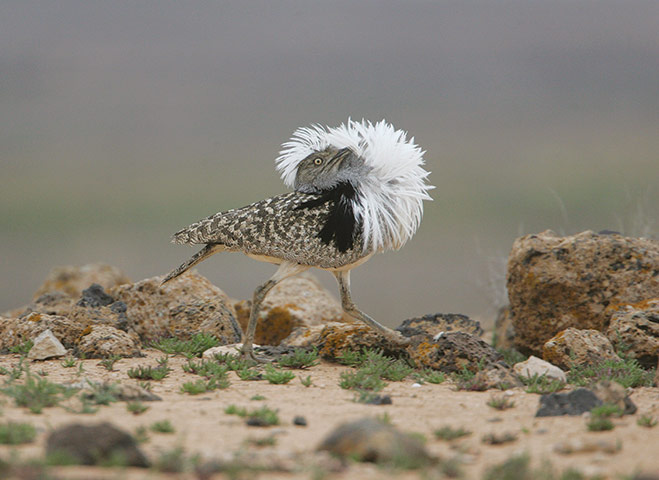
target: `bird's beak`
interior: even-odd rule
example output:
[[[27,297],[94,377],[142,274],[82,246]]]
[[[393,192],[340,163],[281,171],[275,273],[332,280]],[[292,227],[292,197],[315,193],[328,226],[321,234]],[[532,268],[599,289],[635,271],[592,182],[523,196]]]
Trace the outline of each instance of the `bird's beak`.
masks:
[[[353,153],[351,149],[349,147],[345,147],[338,151],[333,158],[333,160],[337,162],[341,162],[347,158]]]

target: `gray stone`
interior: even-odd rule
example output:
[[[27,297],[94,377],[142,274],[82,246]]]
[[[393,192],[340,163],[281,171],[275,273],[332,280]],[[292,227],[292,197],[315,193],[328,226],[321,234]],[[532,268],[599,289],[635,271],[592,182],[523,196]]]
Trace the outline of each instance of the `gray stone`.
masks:
[[[536,413],[536,417],[554,416],[571,415],[571,416],[578,415],[588,412],[595,407],[600,406],[604,403],[596,396],[594,392],[584,388],[580,388],[568,393],[554,393],[541,395],[540,400],[540,407]]]
[[[136,357],[141,356],[139,346],[135,338],[125,332],[113,327],[106,325],[94,325],[85,329],[76,347],[76,351],[79,356],[86,358],[108,358],[113,356],[128,357]]]
[[[60,357],[66,355],[67,351],[60,341],[57,339],[50,329],[47,329],[40,334],[34,339],[34,343],[28,354],[28,359],[39,360],[43,360]]]
[[[367,418],[360,420],[346,423],[338,427],[327,436],[318,449],[326,451],[341,457],[354,459],[364,462],[371,462],[381,464],[391,464],[409,468],[419,468],[432,462],[433,460],[419,439],[401,432],[394,427],[371,418]]]
[[[547,378],[559,380],[563,382],[567,382],[567,378],[565,372],[558,367],[546,361],[534,356],[530,356],[526,361],[520,362],[513,366],[513,370],[517,375],[528,378],[532,378],[537,375],[539,377],[544,376]]]
[[[46,454],[51,455],[62,455],[73,460],[76,464],[91,465],[102,465],[110,461],[121,459],[126,466],[145,467],[149,466],[146,458],[131,435],[119,429],[108,423],[102,423],[97,425],[70,424],[55,429],[48,437],[46,443]]]

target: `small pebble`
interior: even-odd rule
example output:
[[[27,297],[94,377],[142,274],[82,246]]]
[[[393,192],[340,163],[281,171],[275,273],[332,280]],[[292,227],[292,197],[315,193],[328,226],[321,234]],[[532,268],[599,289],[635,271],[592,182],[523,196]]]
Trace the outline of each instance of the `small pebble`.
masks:
[[[414,383],[413,385],[412,383],[412,388],[420,388],[422,385],[418,383]]]
[[[293,424],[299,426],[307,426],[307,421],[305,417],[301,416],[295,416],[293,420]]]

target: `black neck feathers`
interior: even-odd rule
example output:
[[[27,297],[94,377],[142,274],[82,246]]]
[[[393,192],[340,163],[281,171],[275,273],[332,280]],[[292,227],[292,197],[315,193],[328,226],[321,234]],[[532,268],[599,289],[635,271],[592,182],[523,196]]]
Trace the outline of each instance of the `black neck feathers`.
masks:
[[[330,205],[329,213],[324,224],[318,234],[318,237],[327,245],[334,241],[336,248],[341,252],[345,252],[353,247],[356,234],[356,220],[351,201],[356,197],[357,193],[353,185],[349,182],[341,182],[331,189],[321,192],[318,198],[300,204],[299,209],[314,208],[329,203]]]

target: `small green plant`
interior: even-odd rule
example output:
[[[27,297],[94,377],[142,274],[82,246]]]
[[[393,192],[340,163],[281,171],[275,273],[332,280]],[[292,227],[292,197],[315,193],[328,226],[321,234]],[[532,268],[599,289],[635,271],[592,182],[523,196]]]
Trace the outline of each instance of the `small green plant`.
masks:
[[[251,397],[250,400],[255,401],[261,401],[266,399],[266,397],[262,395],[258,394]]]
[[[31,443],[36,438],[36,431],[33,425],[27,423],[10,421],[0,425],[0,444],[9,445],[14,445],[27,443]]]
[[[68,398],[75,393],[76,389],[71,389],[58,384],[53,383],[44,378],[38,378],[28,372],[27,371],[25,380],[23,384],[10,384],[0,390],[5,394],[13,398],[16,405],[22,407],[27,407],[32,413],[41,413],[43,408],[55,406],[64,398]]]
[[[263,374],[257,370],[252,368],[244,368],[235,371],[239,378],[244,381],[254,381],[263,379]]]
[[[388,412],[383,413],[375,416],[376,420],[385,425],[392,425],[392,419]]]
[[[67,368],[71,368],[76,366],[77,361],[75,357],[67,356],[69,357],[64,358],[60,363],[62,367]]]
[[[197,455],[191,456],[187,456],[184,449],[181,447],[175,447],[175,448],[161,452],[154,462],[153,467],[157,472],[172,473],[180,473],[193,470],[199,464],[200,460]]]
[[[153,391],[152,390],[152,385],[150,382],[146,381],[139,381],[138,384],[138,386],[149,392]]]
[[[231,415],[235,415],[246,418],[248,425],[259,426],[265,426],[278,425],[279,423],[278,412],[265,406],[248,411],[245,407],[237,407],[234,403],[225,408],[225,413]]]
[[[358,369],[360,370],[341,372],[339,386],[344,389],[353,389],[351,390],[378,392],[382,390],[387,384],[377,375],[365,369]]]
[[[182,385],[180,389],[181,393],[187,393],[191,395],[195,395],[204,393],[209,392],[215,390],[219,388],[226,388],[229,386],[228,381],[217,380],[217,379],[213,377],[209,379],[199,379],[193,382],[186,382]]]
[[[246,441],[247,444],[257,447],[273,446],[276,445],[277,441],[276,437],[273,435],[268,435],[270,436],[259,438],[248,438]]]
[[[49,372],[44,369],[42,369],[36,372],[39,376],[44,377],[48,376],[49,374]]]
[[[126,404],[127,410],[129,412],[134,414],[135,415],[139,415],[145,412],[149,407],[143,404],[142,402],[138,401],[131,401]]]
[[[292,353],[283,356],[278,359],[278,364],[282,367],[297,369],[302,369],[311,367],[319,364],[318,353],[317,349],[315,347],[311,350],[301,349],[297,349]]]
[[[432,369],[424,369],[414,374],[415,378],[421,383],[442,384],[446,379],[446,373]]]
[[[604,431],[613,429],[614,425],[610,419],[613,416],[619,417],[623,415],[623,410],[617,405],[606,404],[593,408],[590,412],[590,418],[586,425],[589,431]]]
[[[146,443],[149,439],[148,430],[146,426],[142,425],[137,427],[135,431],[134,438],[137,443]]]
[[[309,387],[313,384],[311,376],[310,375],[308,376],[303,378],[302,376],[299,377],[302,385],[308,388]]]
[[[481,359],[476,365],[476,371],[471,370],[464,365],[461,370],[453,373],[453,379],[459,390],[476,391],[483,391],[487,389],[487,386],[482,378],[476,373],[482,371],[485,367],[485,359]]]
[[[462,427],[457,428],[453,428],[449,426],[445,426],[433,431],[436,438],[449,441],[466,436],[471,435],[471,432],[462,428]]]
[[[137,368],[130,368],[127,372],[127,374],[130,378],[142,380],[161,380],[167,376],[171,372],[171,368],[168,367],[168,361],[167,357],[164,357],[158,360],[158,366],[156,367],[139,365]]]
[[[221,342],[213,335],[202,332],[193,335],[189,340],[181,340],[175,337],[162,339],[151,343],[151,346],[167,354],[182,354],[188,357],[201,357],[204,351],[216,346]]]
[[[637,420],[637,425],[648,428],[651,428],[657,425],[657,419],[649,415],[641,415]]]
[[[567,374],[568,382],[577,386],[588,386],[602,380],[616,381],[626,388],[632,387],[633,388],[643,386],[652,386],[654,378],[655,369],[644,370],[640,365],[636,359],[629,358],[618,360],[606,360],[597,363],[591,366],[573,366]]]
[[[108,405],[111,403],[118,401],[119,391],[119,385],[115,383],[105,382],[103,383],[90,383],[90,389],[81,393],[81,400],[85,400],[94,405]]]
[[[270,383],[275,384],[285,384],[289,382],[295,378],[295,374],[291,372],[278,369],[269,364],[265,368],[264,378]]]
[[[150,430],[157,433],[174,433],[175,429],[169,420],[163,420],[155,422],[150,426]]]
[[[114,355],[100,361],[99,364],[103,367],[108,371],[113,371],[114,369],[114,365],[117,361],[121,359],[121,356],[115,355]]]
[[[492,396],[487,403],[489,407],[499,410],[504,410],[509,409],[514,407],[515,403],[504,395],[497,396]]]
[[[348,351],[346,350],[339,355],[338,358],[339,363],[348,366],[355,367],[359,366],[364,362],[366,350],[360,351]]]
[[[527,377],[521,376],[520,379],[527,387],[526,392],[528,393],[543,394],[554,393],[561,390],[565,387],[565,383],[560,380],[547,377],[545,374],[541,375],[535,374],[531,377]]]
[[[27,355],[33,346],[33,341],[31,340],[27,340],[16,346],[9,347],[9,352],[11,353],[23,355]]]

